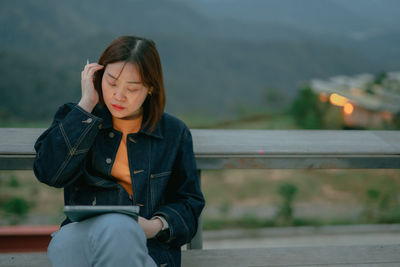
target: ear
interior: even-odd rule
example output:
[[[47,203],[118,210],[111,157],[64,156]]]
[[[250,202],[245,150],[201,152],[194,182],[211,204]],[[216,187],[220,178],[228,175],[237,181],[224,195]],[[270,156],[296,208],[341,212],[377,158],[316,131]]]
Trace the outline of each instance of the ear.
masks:
[[[148,93],[150,96],[152,95],[154,88],[155,87],[151,86]]]

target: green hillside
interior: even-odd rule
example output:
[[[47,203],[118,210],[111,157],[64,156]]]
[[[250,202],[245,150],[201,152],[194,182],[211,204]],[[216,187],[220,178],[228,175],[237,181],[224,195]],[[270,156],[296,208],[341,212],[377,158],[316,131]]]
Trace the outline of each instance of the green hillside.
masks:
[[[305,30],[273,22],[248,22],[237,20],[222,20],[208,17],[191,6],[181,2],[164,0],[138,1],[123,0],[113,1],[37,1],[29,0],[18,2],[6,0],[0,3],[0,52],[0,59],[3,63],[0,69],[0,98],[7,99],[0,109],[1,121],[17,119],[34,120],[50,120],[58,105],[68,101],[78,101],[80,94],[80,73],[87,58],[94,62],[108,43],[121,34],[143,35],[156,41],[161,54],[167,91],[167,112],[183,116],[188,112],[201,114],[221,119],[232,119],[243,106],[263,108],[266,104],[265,95],[278,93],[273,106],[265,108],[273,111],[282,110],[288,106],[302,84],[312,78],[326,78],[332,75],[382,71],[384,65],[366,56],[368,50],[366,46],[361,50],[356,45],[342,46],[339,42],[333,43]],[[381,41],[376,44],[377,49],[381,47]]]

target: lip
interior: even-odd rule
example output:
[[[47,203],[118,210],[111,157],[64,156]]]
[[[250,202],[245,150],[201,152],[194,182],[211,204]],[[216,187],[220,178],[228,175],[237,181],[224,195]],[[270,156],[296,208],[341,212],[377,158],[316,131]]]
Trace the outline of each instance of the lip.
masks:
[[[124,107],[118,105],[112,104],[112,106],[114,109],[119,111],[125,109]]]

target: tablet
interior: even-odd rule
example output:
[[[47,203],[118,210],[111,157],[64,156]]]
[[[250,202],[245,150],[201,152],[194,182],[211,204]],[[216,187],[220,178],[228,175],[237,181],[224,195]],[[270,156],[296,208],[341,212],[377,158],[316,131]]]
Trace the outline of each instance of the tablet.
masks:
[[[107,213],[118,213],[125,214],[132,217],[137,221],[139,212],[139,206],[129,205],[125,206],[121,206],[117,205],[116,206],[104,205],[93,206],[89,205],[65,205],[64,208],[64,212],[69,219],[73,222],[78,222],[86,219],[91,217]]]

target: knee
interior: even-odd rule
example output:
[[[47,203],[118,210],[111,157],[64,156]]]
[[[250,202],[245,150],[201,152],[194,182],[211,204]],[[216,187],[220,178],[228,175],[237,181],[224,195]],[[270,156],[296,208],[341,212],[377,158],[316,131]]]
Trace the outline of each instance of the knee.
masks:
[[[53,266],[64,266],[66,265],[61,263],[65,262],[69,262],[71,255],[75,255],[75,260],[78,261],[79,259],[84,260],[84,251],[85,241],[83,233],[77,225],[76,223],[72,223],[62,227],[56,232],[52,234],[52,238],[48,246],[47,251],[47,255]]]
[[[80,237],[81,236],[76,234],[77,232],[76,227],[76,223],[71,223],[62,227],[57,231],[51,234],[52,237],[48,247],[48,252],[58,251],[61,250],[63,251],[77,246],[77,244],[81,243]]]

